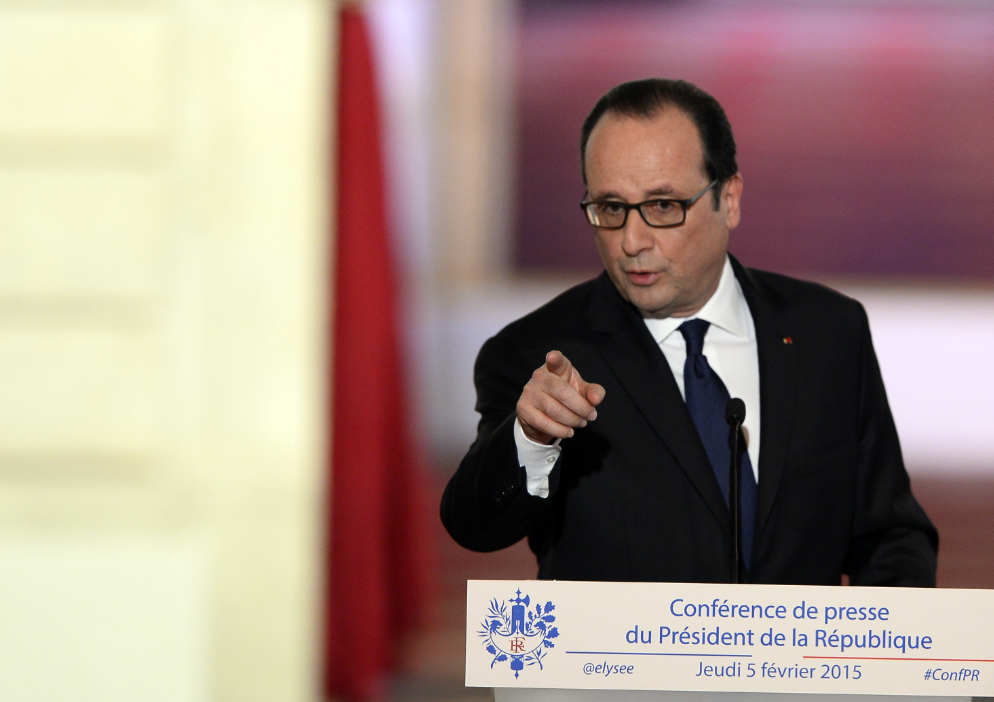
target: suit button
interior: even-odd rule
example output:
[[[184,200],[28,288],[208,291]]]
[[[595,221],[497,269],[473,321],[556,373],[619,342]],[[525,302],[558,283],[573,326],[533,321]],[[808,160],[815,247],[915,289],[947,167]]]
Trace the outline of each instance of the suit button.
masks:
[[[494,501],[498,504],[502,505],[517,491],[517,486],[513,484],[505,486],[499,493],[494,495]]]

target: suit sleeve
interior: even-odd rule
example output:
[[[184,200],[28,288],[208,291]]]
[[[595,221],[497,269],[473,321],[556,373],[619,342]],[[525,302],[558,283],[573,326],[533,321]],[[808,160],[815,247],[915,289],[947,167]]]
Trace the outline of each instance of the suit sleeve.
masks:
[[[481,414],[477,437],[446,487],[441,504],[441,519],[450,534],[461,546],[478,551],[493,551],[512,545],[529,534],[537,523],[548,516],[558,483],[561,456],[549,477],[550,498],[535,497],[527,492],[525,468],[519,465],[513,431],[516,404],[533,371],[544,362],[544,354],[525,354],[500,334],[489,340],[479,352],[474,371],[474,381],[477,392],[476,410]]]
[[[845,566],[852,585],[935,587],[939,535],[912,493],[909,478],[904,466],[895,425],[889,407],[878,363],[873,348],[868,323],[864,314],[862,324],[862,377],[860,394],[857,496],[852,536]]]

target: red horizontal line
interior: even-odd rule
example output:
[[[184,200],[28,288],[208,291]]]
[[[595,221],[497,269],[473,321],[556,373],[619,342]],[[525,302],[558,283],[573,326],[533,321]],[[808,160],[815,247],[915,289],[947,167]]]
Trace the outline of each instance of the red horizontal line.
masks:
[[[843,660],[877,660],[900,661],[923,661],[946,662],[989,662],[994,663],[994,660],[982,659],[961,659],[939,658],[916,658],[894,657],[855,657],[833,656],[803,656],[804,659],[820,659]]]

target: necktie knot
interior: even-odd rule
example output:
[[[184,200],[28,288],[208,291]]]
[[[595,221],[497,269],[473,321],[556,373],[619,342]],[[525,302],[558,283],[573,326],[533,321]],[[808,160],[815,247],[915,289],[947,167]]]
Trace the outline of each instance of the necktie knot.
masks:
[[[701,319],[694,319],[685,322],[678,328],[684,338],[686,343],[688,356],[702,354],[703,348],[704,338],[711,322]]]

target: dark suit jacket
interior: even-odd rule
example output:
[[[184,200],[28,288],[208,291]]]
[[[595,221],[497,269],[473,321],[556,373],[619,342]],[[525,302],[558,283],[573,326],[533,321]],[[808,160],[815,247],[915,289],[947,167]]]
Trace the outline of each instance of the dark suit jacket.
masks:
[[[493,551],[527,538],[538,559],[540,578],[574,580],[727,582],[731,532],[729,512],[669,366],[636,309],[620,297],[606,273],[572,289],[507,327],[484,344],[476,363],[477,410],[481,415],[477,438],[447,486],[441,505],[442,522],[457,542],[472,550]],[[761,440],[753,561],[746,582],[837,585],[845,572],[853,585],[935,586],[938,535],[911,492],[863,308],[859,303],[820,285],[744,268],[732,260],[755,324],[760,372]],[[596,419],[567,440],[550,477],[550,498],[528,495],[513,436],[516,403],[530,376],[553,348],[562,351],[587,381],[599,383],[607,390]]]

